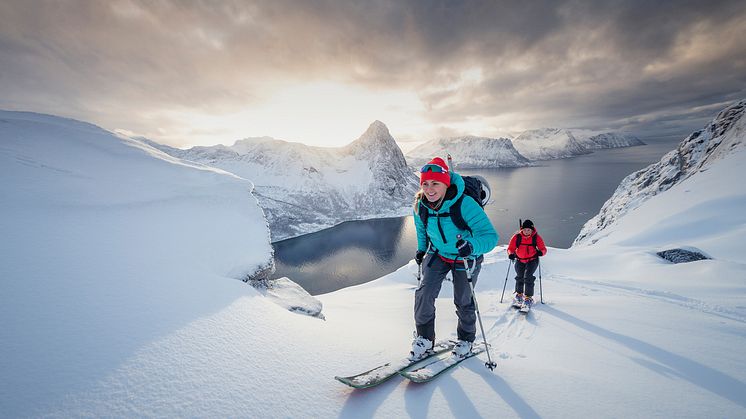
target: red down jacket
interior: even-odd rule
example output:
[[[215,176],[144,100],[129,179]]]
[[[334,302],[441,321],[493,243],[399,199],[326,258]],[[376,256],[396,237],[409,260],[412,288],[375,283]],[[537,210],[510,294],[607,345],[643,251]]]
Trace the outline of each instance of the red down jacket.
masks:
[[[523,235],[520,231],[512,236],[507,251],[508,254],[516,253],[517,259],[524,263],[537,257],[536,249],[537,247],[542,253],[542,255],[546,255],[547,251],[543,238],[534,230],[530,236]],[[517,246],[517,239],[520,234],[521,238],[521,242],[520,246]],[[533,246],[534,236],[536,236],[536,248]]]

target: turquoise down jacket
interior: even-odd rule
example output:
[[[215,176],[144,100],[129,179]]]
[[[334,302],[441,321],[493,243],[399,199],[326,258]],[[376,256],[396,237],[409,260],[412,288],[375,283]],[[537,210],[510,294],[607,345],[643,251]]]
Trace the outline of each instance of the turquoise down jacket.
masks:
[[[437,214],[447,214],[449,210],[464,194],[465,185],[462,177],[456,173],[451,173],[451,186],[455,185],[457,189],[456,195],[450,199],[446,199],[437,211],[430,208],[422,202],[418,201],[414,209],[414,219],[417,233],[418,247],[419,252],[427,250],[427,240],[428,236],[431,242],[430,253],[434,253],[436,249],[444,257],[455,260],[458,256],[458,251],[455,244],[459,235],[473,246],[473,253],[469,258],[475,258],[492,250],[498,242],[498,235],[484,211],[477,202],[468,195],[464,196],[461,206],[462,216],[472,231],[460,230],[453,222],[450,216],[442,217],[437,217]],[[423,223],[418,214],[419,206],[425,206],[429,214],[426,231]]]

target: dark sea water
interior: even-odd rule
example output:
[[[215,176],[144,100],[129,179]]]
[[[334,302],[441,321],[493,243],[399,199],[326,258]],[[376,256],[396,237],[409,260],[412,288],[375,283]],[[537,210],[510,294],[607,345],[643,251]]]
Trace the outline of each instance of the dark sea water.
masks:
[[[478,174],[486,178],[491,186],[493,203],[484,208],[499,234],[499,244],[505,244],[517,229],[519,219],[531,219],[546,242],[550,247],[569,248],[584,224],[597,213],[624,177],[659,160],[665,153],[675,148],[678,142],[649,140],[649,145],[622,149],[600,150],[588,155],[567,159],[540,162],[539,166],[520,168],[458,171],[464,175]],[[313,295],[323,294],[342,288],[367,282],[391,272],[408,263],[416,249],[416,235],[412,216],[405,217],[346,222],[326,230],[274,243],[276,267],[274,278],[286,276],[296,282]]]

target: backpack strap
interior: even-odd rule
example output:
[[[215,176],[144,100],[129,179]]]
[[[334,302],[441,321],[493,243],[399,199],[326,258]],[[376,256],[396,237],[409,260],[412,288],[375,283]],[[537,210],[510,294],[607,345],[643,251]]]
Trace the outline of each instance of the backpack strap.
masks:
[[[517,236],[516,240],[516,247],[520,246],[522,241],[522,234],[519,233],[515,235]],[[537,236],[535,233],[532,238],[532,242],[531,246],[535,247],[536,249],[537,245]]]
[[[521,246],[522,240],[522,235],[520,232],[516,234],[516,249]],[[535,233],[532,238],[532,241],[531,246],[535,248],[538,253],[537,240],[537,234]]]
[[[473,235],[473,230],[469,227],[462,214],[461,206],[462,206],[464,195],[463,195],[451,206],[450,213],[451,219],[455,226],[461,230],[469,231],[469,233]]]
[[[448,241],[445,235],[440,222],[440,218],[449,217],[453,218],[453,213],[439,213],[435,215],[430,214],[426,206],[420,201],[418,204],[418,214],[424,226],[427,239],[428,245],[431,243],[427,231],[428,219],[431,217],[436,217],[438,229],[440,233],[444,243],[447,243]],[[459,210],[459,216],[461,219],[463,221],[463,217],[460,216],[460,207]],[[454,219],[454,224],[458,225]],[[456,203],[456,204],[460,204],[460,201]],[[471,232],[471,229],[466,228]],[[458,228],[465,229],[460,227]]]

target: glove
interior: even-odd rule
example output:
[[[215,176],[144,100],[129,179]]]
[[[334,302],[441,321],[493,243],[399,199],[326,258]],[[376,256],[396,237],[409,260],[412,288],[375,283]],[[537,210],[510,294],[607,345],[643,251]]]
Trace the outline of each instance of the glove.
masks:
[[[512,261],[516,259],[516,254],[514,253],[510,253],[508,257],[510,261],[511,260]]]
[[[461,239],[456,242],[456,246],[458,250],[458,253],[460,257],[465,258],[472,254],[473,252],[473,247],[471,243],[462,239]]]
[[[543,254],[537,247],[536,249],[536,253],[538,257],[543,256]]]
[[[416,253],[414,258],[417,264],[420,265],[421,265],[423,261],[426,254],[426,251],[424,251],[418,250]]]

